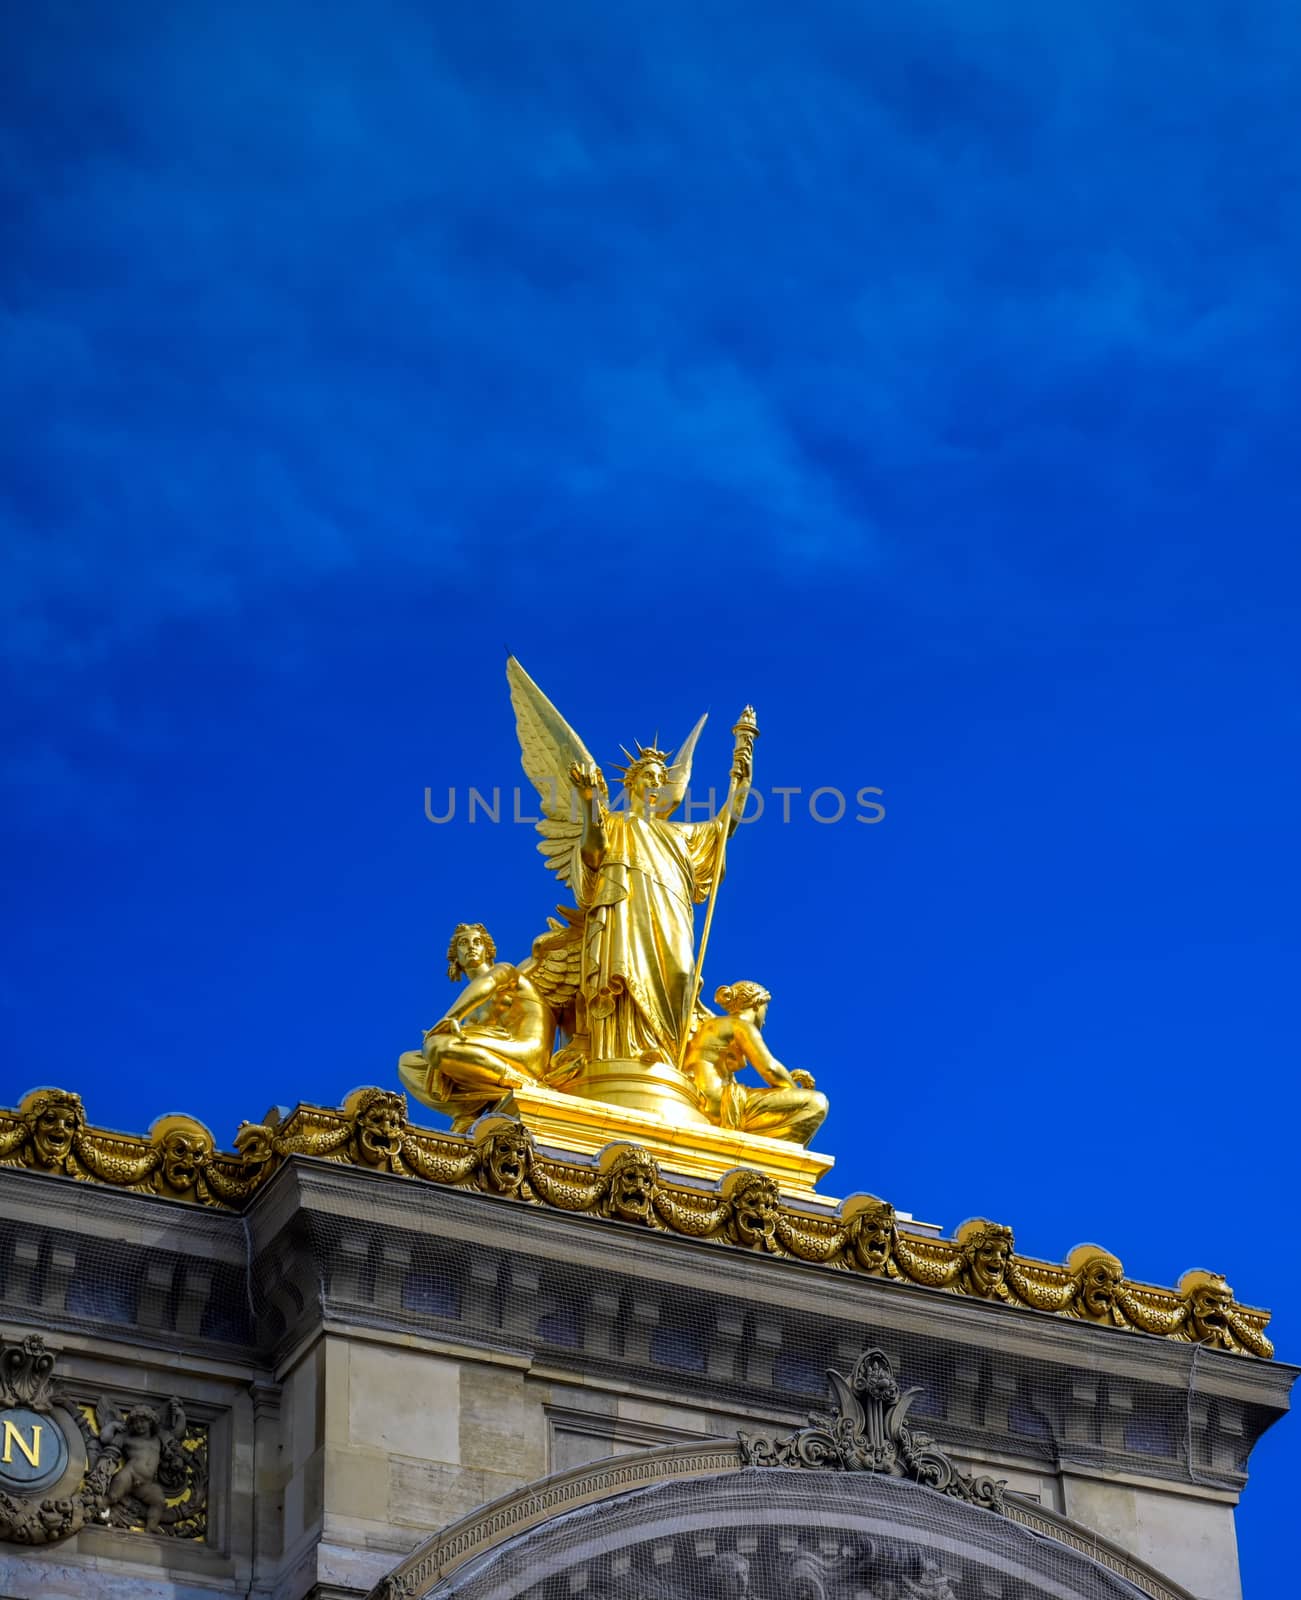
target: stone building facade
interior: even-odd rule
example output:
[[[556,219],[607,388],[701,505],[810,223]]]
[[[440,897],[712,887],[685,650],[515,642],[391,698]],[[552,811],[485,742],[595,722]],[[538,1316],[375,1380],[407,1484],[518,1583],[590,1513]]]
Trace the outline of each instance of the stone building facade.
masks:
[[[247,1140],[234,1156],[191,1147],[168,1169],[122,1144],[116,1182],[80,1127],[57,1163],[15,1133],[0,1171],[0,1322],[9,1462],[0,1473],[0,1593],[4,1600],[414,1599],[424,1595],[837,1595],[1002,1600],[1031,1595],[1240,1600],[1233,1516],[1256,1438],[1285,1411],[1295,1370],[1262,1355],[1264,1315],[1108,1278],[1020,1262],[991,1227],[962,1243],[892,1217],[877,1251],[870,1204],[772,1203],[772,1191],[668,1181],[645,1163],[546,1158],[519,1129],[476,1141],[372,1125],[369,1145],[355,1107],[319,1115],[313,1139]],[[789,1439],[838,1397],[858,1416],[850,1435],[876,1439],[877,1470],[846,1473],[824,1459],[767,1466],[744,1441]],[[827,1369],[850,1375],[865,1350],[877,1351],[910,1397],[907,1419],[827,1387]],[[68,1444],[61,1477],[24,1490],[36,1424]],[[932,1435],[942,1477],[908,1467]],[[1001,1482],[998,1507],[952,1487]],[[1027,1303],[1033,1281],[1057,1296],[1045,1310]]]

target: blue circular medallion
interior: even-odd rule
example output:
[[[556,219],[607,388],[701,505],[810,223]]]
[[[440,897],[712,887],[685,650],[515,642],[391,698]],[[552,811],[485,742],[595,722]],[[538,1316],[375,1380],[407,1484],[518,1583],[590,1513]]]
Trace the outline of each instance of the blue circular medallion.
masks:
[[[68,1443],[61,1427],[52,1414],[37,1412],[25,1407],[0,1410],[0,1489],[15,1495],[29,1495],[49,1487],[63,1476],[69,1461]]]

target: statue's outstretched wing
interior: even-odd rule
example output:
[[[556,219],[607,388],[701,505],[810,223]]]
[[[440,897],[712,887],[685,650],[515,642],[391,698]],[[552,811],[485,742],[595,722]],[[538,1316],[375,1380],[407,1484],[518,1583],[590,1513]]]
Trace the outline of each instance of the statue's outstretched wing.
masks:
[[[582,913],[576,908],[559,906],[558,917],[548,917],[548,931],[534,939],[530,957],[520,965],[520,972],[528,976],[558,1018],[573,1004],[581,986],[583,940],[584,934]]]
[[[580,738],[512,655],[507,662],[507,675],[524,770],[539,794],[544,819],[536,825],[543,841],[538,847],[555,875],[569,883],[576,844],[581,834],[581,823],[569,774],[574,764],[595,770],[603,798],[607,790],[603,775]]]
[[[701,716],[677,752],[676,758],[668,771],[669,781],[661,793],[655,811],[657,816],[668,817],[683,800],[689,785],[695,746],[707,719],[707,713]]]

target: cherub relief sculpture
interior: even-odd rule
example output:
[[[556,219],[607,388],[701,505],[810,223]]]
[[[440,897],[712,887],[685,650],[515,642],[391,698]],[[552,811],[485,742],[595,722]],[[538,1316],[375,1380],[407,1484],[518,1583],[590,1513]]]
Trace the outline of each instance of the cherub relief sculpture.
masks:
[[[726,1013],[699,1021],[687,1048],[686,1063],[710,1120],[724,1127],[807,1145],[827,1114],[827,1097],[815,1090],[813,1077],[804,1070],[788,1071],[772,1054],[761,1036],[772,995],[756,982],[744,981],[717,988],[714,999]],[[748,1065],[755,1070],[768,1087],[761,1089],[748,1087],[736,1081],[736,1074]]]
[[[157,1531],[170,1494],[180,1493],[186,1482],[186,1461],[182,1447],[187,1421],[179,1399],[169,1399],[162,1417],[150,1406],[136,1405],[124,1415],[110,1398],[100,1398],[96,1409],[101,1447],[118,1455],[120,1462],[109,1483],[105,1500],[110,1519],[130,1523],[142,1517],[146,1532]]]

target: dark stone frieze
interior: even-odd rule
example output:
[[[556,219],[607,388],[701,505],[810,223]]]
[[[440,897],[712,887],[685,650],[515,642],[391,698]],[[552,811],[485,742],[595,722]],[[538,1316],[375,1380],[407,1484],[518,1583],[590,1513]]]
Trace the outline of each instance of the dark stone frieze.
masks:
[[[746,1542],[751,1548],[713,1548],[713,1542],[688,1535],[662,1537],[615,1558],[596,1558],[566,1575],[569,1587],[595,1600],[697,1600],[704,1595],[716,1600],[877,1600],[958,1600],[957,1590],[932,1553],[913,1543],[884,1537],[843,1540],[835,1552],[819,1547],[815,1539],[779,1540],[764,1530]],[[553,1579],[525,1589],[520,1600],[550,1600],[557,1590]],[[391,1600],[408,1600],[400,1589]],[[390,1600],[381,1589],[379,1600]]]

